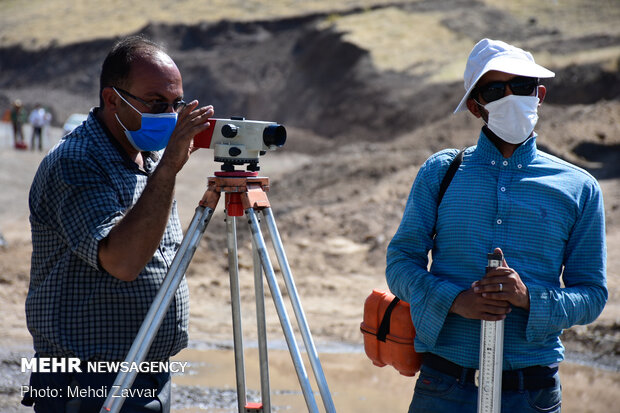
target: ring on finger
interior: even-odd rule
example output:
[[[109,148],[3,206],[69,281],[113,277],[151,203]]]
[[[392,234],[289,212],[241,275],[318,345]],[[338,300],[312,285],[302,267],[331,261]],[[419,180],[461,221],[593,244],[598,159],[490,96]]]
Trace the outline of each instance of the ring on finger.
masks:
[[[501,282],[499,285],[499,292],[502,292],[503,290],[503,285]]]

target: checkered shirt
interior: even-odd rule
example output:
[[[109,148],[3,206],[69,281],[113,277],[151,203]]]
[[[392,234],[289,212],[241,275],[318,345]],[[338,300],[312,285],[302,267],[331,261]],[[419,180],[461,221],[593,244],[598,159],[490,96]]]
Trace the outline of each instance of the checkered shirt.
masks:
[[[157,163],[159,153],[146,157],[143,171],[129,158],[96,118],[94,109],[84,123],[62,139],[41,162],[31,187],[29,200],[33,250],[30,282],[26,305],[27,324],[37,353],[57,357],[78,357],[83,360],[102,360],[115,361],[124,359],[183,239],[175,201],[163,238],[156,252],[136,280],[129,282],[122,281],[107,273],[98,263],[98,244],[137,201]],[[167,359],[185,347],[188,340],[189,297],[187,283],[183,279],[146,358],[150,361]]]

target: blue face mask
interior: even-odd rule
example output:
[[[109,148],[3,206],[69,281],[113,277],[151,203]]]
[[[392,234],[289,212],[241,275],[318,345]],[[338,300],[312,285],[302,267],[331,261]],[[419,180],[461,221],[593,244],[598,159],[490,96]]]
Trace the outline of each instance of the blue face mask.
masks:
[[[116,119],[125,131],[125,134],[132,146],[139,151],[158,151],[165,148],[176,125],[178,115],[176,112],[156,114],[142,113],[134,107],[114,88],[113,88],[118,95],[133,109],[141,115],[141,125],[140,129],[133,131],[128,130],[122,123],[115,113]]]

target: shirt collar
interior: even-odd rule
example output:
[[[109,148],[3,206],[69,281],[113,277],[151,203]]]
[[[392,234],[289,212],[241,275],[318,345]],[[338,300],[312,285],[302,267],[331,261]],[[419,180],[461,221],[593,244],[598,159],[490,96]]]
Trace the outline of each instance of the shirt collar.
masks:
[[[502,154],[482,130],[480,134],[475,153],[477,157],[483,160],[483,162],[488,162],[493,165],[518,168],[519,169],[530,164],[536,157],[537,152],[536,139],[537,135],[534,131],[533,135],[518,147],[510,158],[504,158]]]

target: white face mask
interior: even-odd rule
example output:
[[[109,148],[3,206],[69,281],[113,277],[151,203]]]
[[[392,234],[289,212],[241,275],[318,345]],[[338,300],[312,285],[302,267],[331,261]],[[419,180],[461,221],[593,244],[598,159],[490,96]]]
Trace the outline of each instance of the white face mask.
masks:
[[[487,125],[489,129],[503,140],[512,144],[519,144],[523,142],[530,136],[533,131],[538,119],[537,110],[540,99],[536,96],[508,95],[498,100],[488,103],[483,106],[488,112],[488,121]]]

